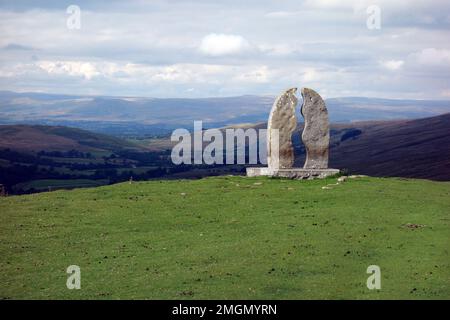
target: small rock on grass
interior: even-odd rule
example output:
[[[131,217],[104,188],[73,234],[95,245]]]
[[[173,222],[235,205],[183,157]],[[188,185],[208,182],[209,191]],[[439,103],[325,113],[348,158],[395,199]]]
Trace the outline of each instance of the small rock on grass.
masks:
[[[351,175],[347,177],[351,179],[358,178],[369,177],[366,175]]]
[[[408,223],[404,225],[403,226],[403,227],[411,229],[417,229],[425,227],[425,225],[420,224]]]

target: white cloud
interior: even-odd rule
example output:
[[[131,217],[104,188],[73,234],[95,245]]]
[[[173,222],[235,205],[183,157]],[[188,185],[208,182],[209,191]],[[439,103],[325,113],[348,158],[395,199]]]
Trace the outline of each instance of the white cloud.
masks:
[[[250,47],[248,41],[240,35],[222,34],[217,34],[213,33],[204,37],[201,42],[199,50],[206,55],[217,56],[227,55],[240,53],[246,50]]]
[[[267,66],[261,66],[254,69],[248,71],[235,77],[236,80],[245,82],[262,83],[268,82],[270,79],[270,74],[269,70]]]
[[[426,66],[450,66],[450,50],[430,48],[427,48],[412,54],[411,57],[415,63]]]
[[[356,6],[361,1],[355,0],[307,0],[305,3],[305,7],[309,8],[322,9],[343,9],[352,8]]]
[[[274,12],[269,12],[265,14],[266,17],[271,18],[284,18],[298,15],[301,12],[297,11],[272,11]]]
[[[404,61],[402,60],[389,60],[385,61],[381,61],[380,64],[385,68],[391,70],[397,70],[401,68],[404,64]]]
[[[444,90],[441,92],[441,96],[446,98],[450,98],[450,89],[445,89],[447,90]]]
[[[319,73],[313,68],[306,68],[304,71],[302,78],[303,81],[308,82],[317,81],[321,78]]]
[[[433,98],[448,90],[450,58],[449,0],[401,0],[283,0],[282,4],[277,0],[259,2],[230,0],[234,4],[206,1],[151,1],[131,0],[124,4],[114,4],[94,0],[82,5],[82,25],[80,30],[68,30],[66,26],[67,13],[57,6],[44,1],[28,2],[22,5],[17,2],[0,3],[0,87],[5,90],[22,91],[44,91],[56,93],[86,93],[91,90],[104,95],[171,96],[216,96],[246,94],[277,94],[286,87],[308,85],[330,96],[359,95],[401,98],[408,97]],[[372,4],[378,4],[382,11],[382,29],[377,31],[366,29],[366,7]]]
[[[6,65],[0,68],[0,77],[31,76],[38,76],[46,78],[51,83],[52,79],[75,78],[80,78],[93,81],[97,77],[101,77],[103,81],[110,81],[122,84],[127,84],[131,85],[134,83],[161,84],[165,83],[180,84],[209,84],[230,82],[263,83],[269,81],[270,72],[268,66],[251,66],[185,63],[164,65],[152,65],[106,61],[56,61],[45,60],[32,63],[12,65]]]
[[[56,62],[48,61],[41,61],[37,62],[37,66],[43,70],[50,74],[66,74],[72,76],[79,76],[83,77],[88,80],[95,76],[101,75],[97,68],[93,64],[88,62],[72,61],[54,61]]]
[[[304,7],[308,9],[319,10],[342,11],[352,11],[353,13],[366,14],[366,9],[370,6],[375,5],[379,7],[382,15],[392,15],[393,18],[397,18],[405,15],[413,22],[431,23],[435,18],[430,16],[437,13],[441,8],[444,13],[449,7],[448,0],[434,0],[431,2],[428,0],[366,0],[306,0],[304,3]]]
[[[296,48],[293,46],[289,44],[284,43],[274,44],[265,44],[267,43],[257,46],[260,51],[269,55],[280,56],[287,55],[300,51],[300,48]]]

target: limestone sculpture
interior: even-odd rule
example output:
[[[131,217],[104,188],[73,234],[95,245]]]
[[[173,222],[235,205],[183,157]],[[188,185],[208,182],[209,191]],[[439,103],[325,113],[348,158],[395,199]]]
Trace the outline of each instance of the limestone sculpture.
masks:
[[[304,166],[305,169],[323,169],[328,168],[329,148],[329,139],[330,141],[328,112],[323,99],[314,90],[307,88],[302,88],[301,92],[303,99],[303,103],[301,108],[301,112],[305,122],[304,129],[302,135],[302,140],[306,149],[306,160]]]
[[[284,168],[292,168],[294,161],[294,149],[292,143],[292,136],[297,126],[297,119],[295,114],[295,110],[298,100],[295,94],[298,88],[292,88],[287,90],[275,100],[269,116],[267,131],[267,148],[268,160],[267,158],[268,167],[273,169]]]
[[[302,134],[302,139],[305,146],[307,155],[305,163],[303,168],[293,168],[295,155],[292,143],[292,135],[297,125],[295,110],[298,101],[295,95],[297,88],[291,88],[282,93],[276,100],[272,108],[269,118],[267,135],[267,159],[268,167],[251,167],[247,168],[247,176],[261,176],[284,177],[298,179],[305,179],[322,178],[340,173],[338,169],[328,169],[328,153],[330,136],[329,131],[329,122],[327,109],[323,100],[313,89],[304,88],[301,90],[303,101],[301,109],[301,113],[305,120],[304,130]]]

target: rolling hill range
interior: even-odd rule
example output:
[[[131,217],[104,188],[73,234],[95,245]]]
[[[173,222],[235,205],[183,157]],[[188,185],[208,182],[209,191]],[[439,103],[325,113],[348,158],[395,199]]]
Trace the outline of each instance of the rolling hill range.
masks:
[[[331,124],[330,129],[331,136],[330,141],[330,167],[347,170],[351,173],[364,174],[381,177],[401,177],[418,178],[450,181],[450,112],[439,116],[420,119],[406,120],[376,121],[366,121],[336,124]],[[302,167],[305,161],[305,149],[301,141],[300,134],[303,129],[303,123],[299,123],[297,129],[292,138],[296,155],[295,166]],[[263,129],[267,127],[267,123],[260,123],[255,125],[251,124],[233,126],[229,128],[248,128]],[[161,143],[161,150],[170,147],[170,142],[166,138],[166,143]]]
[[[174,99],[131,97],[77,96],[69,95],[58,95],[39,93],[19,93],[4,91],[0,91],[0,124],[15,124],[19,123],[57,125],[76,127],[93,131],[119,135],[166,134],[175,128],[187,126],[191,127],[194,120],[202,120],[206,127],[219,127],[243,123],[253,123],[266,121],[275,97],[271,96],[254,96],[250,95],[235,97],[188,99]],[[450,112],[450,101],[426,100],[395,100],[371,98],[349,97],[345,98],[331,98],[326,100],[330,115],[331,122],[343,122],[421,118]]]
[[[450,113],[430,118],[403,121],[396,121],[361,124],[353,128],[361,130],[361,134],[354,136],[350,135],[343,141],[335,142],[331,149],[331,166],[338,168],[347,168],[351,171],[376,176],[392,176],[422,178],[438,180],[450,180]]]
[[[0,149],[9,149],[17,151],[31,152],[48,151],[64,151],[75,150],[83,152],[108,152],[124,149],[144,149],[143,147],[113,136],[90,132],[85,130],[60,126],[24,125],[4,125],[0,127]]]
[[[331,124],[330,155],[330,167],[342,169],[346,169],[350,172],[375,176],[392,176],[418,178],[438,180],[450,180],[450,113],[428,118],[410,120],[370,121],[336,124]],[[303,129],[303,123],[299,123],[296,132],[293,137],[296,159],[295,165],[299,167],[303,166],[305,159],[305,150],[300,138],[300,134]],[[167,137],[149,140],[150,148],[169,149],[174,144]],[[263,129],[267,127],[266,122],[257,124],[244,124],[236,126],[231,126],[228,128],[248,128]]]
[[[176,166],[171,161],[170,154],[173,143],[168,135],[163,137],[137,140],[128,140],[78,129],[63,127],[15,125],[13,126],[0,126],[0,183],[6,186],[11,193],[31,192],[59,188],[90,185],[94,186],[124,181],[129,179],[144,180],[155,178],[197,178],[214,175],[235,174],[244,174],[245,165],[190,165]],[[330,157],[330,167],[343,169],[353,174],[366,174],[372,176],[403,177],[450,181],[450,113],[428,118],[411,120],[373,121],[335,124],[331,125]],[[302,167],[305,157],[305,151],[300,138],[302,123],[293,137],[296,156],[296,166]],[[234,127],[247,128],[265,128],[265,122],[255,125],[240,125]]]
[[[450,181],[450,113],[423,119],[384,121],[358,122],[350,124],[331,124],[330,159],[329,167],[345,169],[352,173],[365,174],[375,176],[389,176],[419,178]],[[295,134],[294,141],[297,157],[296,166],[302,166],[305,158],[305,151],[298,134]]]
[[[57,126],[0,125],[0,194],[5,187],[7,193],[23,193],[52,190],[62,188],[70,188],[88,186],[96,186],[128,180],[132,177],[136,179],[148,179],[165,175],[168,170],[160,168],[168,163],[164,152],[155,153],[148,150],[144,146],[120,138],[73,128]]]

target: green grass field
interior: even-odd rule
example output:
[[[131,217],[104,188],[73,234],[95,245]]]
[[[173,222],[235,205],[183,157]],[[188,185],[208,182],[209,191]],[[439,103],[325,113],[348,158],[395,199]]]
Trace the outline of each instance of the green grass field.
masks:
[[[58,179],[41,179],[39,180],[34,180],[27,182],[21,183],[16,185],[15,188],[19,189],[24,190],[34,189],[40,191],[44,191],[60,189],[69,188],[94,187],[103,185],[108,183],[108,180],[103,179],[103,180],[78,179],[68,179],[64,180]]]
[[[337,179],[302,181],[266,178],[217,177],[198,180],[158,181],[127,183],[88,189],[82,189],[0,198],[0,298],[7,299],[120,299],[386,299],[450,299],[450,183],[419,180],[368,178],[353,179],[327,190],[321,188]],[[77,264],[81,269],[81,290],[66,289],[66,267]],[[381,290],[369,290],[366,286],[368,265],[378,265],[381,269]]]

